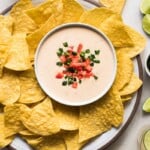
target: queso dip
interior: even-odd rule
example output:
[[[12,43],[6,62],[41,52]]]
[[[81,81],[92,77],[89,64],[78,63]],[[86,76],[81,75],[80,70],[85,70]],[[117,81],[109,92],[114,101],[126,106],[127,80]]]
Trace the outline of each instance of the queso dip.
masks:
[[[96,100],[101,97],[108,91],[112,84],[114,80],[116,72],[116,58],[114,50],[111,44],[105,36],[100,32],[96,29],[90,26],[82,24],[66,24],[68,25],[63,25],[55,29],[47,34],[41,42],[37,50],[35,61],[35,69],[37,78],[42,88],[50,97],[59,102],[64,104],[76,106],[90,103]],[[66,79],[65,74],[60,79],[56,77],[58,73],[62,72],[65,68],[65,64],[62,64],[57,54],[59,49],[63,49],[63,55],[65,55],[68,47],[68,50],[71,46],[74,53],[77,50],[80,43],[82,43],[82,47],[83,51],[90,50],[89,54],[85,54],[87,59],[90,54],[94,54],[96,58],[95,58],[98,63],[95,63],[93,67],[93,64],[91,73],[94,74],[93,77],[83,78],[80,80],[76,74],[75,81],[78,85],[74,88],[70,86],[63,84]],[[96,51],[101,54],[95,54],[95,50]],[[81,72],[85,72],[85,70],[81,70]],[[82,84],[81,82],[82,79]]]

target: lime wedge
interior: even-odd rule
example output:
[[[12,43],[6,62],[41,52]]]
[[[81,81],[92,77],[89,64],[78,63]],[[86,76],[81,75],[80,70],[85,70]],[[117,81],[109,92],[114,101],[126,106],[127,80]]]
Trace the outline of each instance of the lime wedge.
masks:
[[[146,14],[143,19],[142,21],[142,25],[144,30],[147,34],[150,34],[150,14]]]
[[[141,2],[140,9],[143,14],[146,14],[150,13],[150,0],[142,0]]]
[[[143,106],[143,110],[146,112],[150,112],[150,98],[148,98],[145,102]]]
[[[143,141],[144,145],[146,149],[146,150],[150,150],[150,130],[146,131],[145,135],[144,133]]]

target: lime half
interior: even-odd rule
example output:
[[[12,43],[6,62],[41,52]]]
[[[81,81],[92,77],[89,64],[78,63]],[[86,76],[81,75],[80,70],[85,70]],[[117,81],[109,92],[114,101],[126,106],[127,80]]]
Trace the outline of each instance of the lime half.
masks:
[[[145,102],[143,106],[143,110],[146,112],[150,112],[150,98],[148,98]]]
[[[150,14],[146,14],[143,19],[142,24],[144,31],[148,34],[150,34]]]
[[[150,130],[146,131],[145,135],[144,133],[143,141],[144,145],[146,149],[146,150],[150,150]]]
[[[150,13],[150,0],[142,0],[141,2],[140,9],[143,14],[146,14]]]

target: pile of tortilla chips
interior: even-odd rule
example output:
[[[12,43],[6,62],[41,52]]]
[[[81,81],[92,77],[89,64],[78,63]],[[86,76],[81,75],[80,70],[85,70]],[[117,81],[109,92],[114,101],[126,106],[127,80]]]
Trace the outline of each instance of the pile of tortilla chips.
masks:
[[[142,82],[134,72],[134,68],[132,59],[140,53],[144,48],[146,42],[142,35],[123,23],[122,19],[119,14],[112,11],[106,8],[97,8],[90,10],[84,10],[80,4],[73,0],[48,0],[38,6],[34,6],[30,0],[19,0],[11,10],[9,16],[0,16],[0,113],[0,148],[4,147],[12,142],[16,135],[24,139],[29,145],[38,150],[78,150],[86,143],[93,138],[107,131],[113,127],[118,128],[123,121],[124,109],[124,102],[130,100],[135,92],[141,87]],[[92,25],[96,27],[107,35],[116,49],[117,60],[118,64],[116,78],[114,84],[106,95],[98,101],[88,105],[80,107],[71,107],[56,103],[45,95],[38,84],[34,71],[33,60],[34,62],[34,55],[39,42],[46,33],[58,25],[70,22],[80,22]]]

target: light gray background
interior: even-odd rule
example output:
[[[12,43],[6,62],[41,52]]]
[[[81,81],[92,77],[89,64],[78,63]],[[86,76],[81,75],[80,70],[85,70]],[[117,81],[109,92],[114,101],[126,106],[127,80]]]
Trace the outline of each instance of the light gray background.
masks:
[[[141,132],[145,127],[149,126],[150,129],[150,113],[148,114],[144,114],[142,111],[142,106],[145,100],[149,97],[150,97],[150,77],[147,76],[144,69],[144,82],[142,98],[140,104],[138,108],[135,116],[129,126],[119,139],[106,150],[139,150],[138,142],[137,142]],[[150,36],[148,36],[143,32],[141,22],[143,16],[142,15],[140,12],[139,8],[140,6],[141,0],[126,0],[126,3],[124,8],[123,15],[124,22],[134,28],[146,37],[147,41],[147,44],[145,49],[141,55],[143,65],[144,67],[145,59],[150,52]],[[17,0],[0,0],[0,12],[15,2]]]

